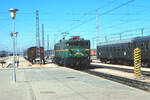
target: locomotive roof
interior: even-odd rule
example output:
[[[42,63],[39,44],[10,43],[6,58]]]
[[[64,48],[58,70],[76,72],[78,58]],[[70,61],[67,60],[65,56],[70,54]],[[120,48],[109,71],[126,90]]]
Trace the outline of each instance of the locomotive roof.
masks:
[[[82,39],[78,40],[80,39],[76,39],[74,40],[62,40],[58,43],[54,44],[57,45],[59,45],[61,43],[73,42],[78,41],[89,41],[91,40],[86,40]]]
[[[149,36],[139,37],[137,37],[129,39],[119,40],[107,42],[101,43],[98,44],[98,46],[112,45],[118,44],[119,45],[120,44],[121,45],[125,44],[124,45],[128,43],[136,42],[141,41],[145,41],[150,40],[150,34]]]
[[[66,42],[70,42],[81,41],[91,41],[89,40],[69,40]]]

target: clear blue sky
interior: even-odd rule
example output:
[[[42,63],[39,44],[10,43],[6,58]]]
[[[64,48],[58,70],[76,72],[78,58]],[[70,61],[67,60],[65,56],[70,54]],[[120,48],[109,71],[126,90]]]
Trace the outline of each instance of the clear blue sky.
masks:
[[[129,32],[123,32],[131,29],[136,29],[144,27],[145,31],[144,35],[150,35],[150,12],[149,14],[150,5],[149,7],[150,1],[148,0],[135,0],[131,3],[102,16],[101,14],[114,8],[130,0],[3,0],[0,4],[0,41],[0,50],[7,50],[12,51],[12,40],[9,34],[11,33],[12,26],[11,25],[11,19],[10,14],[8,10],[11,8],[15,8],[19,9],[15,20],[16,22],[16,31],[19,32],[18,41],[18,50],[23,50],[28,47],[36,45],[35,31],[36,29],[35,11],[39,9],[40,25],[40,33],[41,31],[41,24],[45,24],[45,45],[46,47],[47,35],[49,33],[50,43],[50,48],[53,48],[54,40],[56,37],[56,43],[61,38],[60,33],[64,32],[68,32],[70,33],[67,38],[70,36],[79,35],[83,38],[93,40],[96,36],[96,9],[98,9],[100,15],[99,18],[99,40],[104,41],[106,35],[108,40],[115,39],[119,38],[119,33],[122,32],[123,39],[127,36],[127,38],[132,35],[140,35],[140,30],[137,30]],[[93,48],[93,43],[91,43],[91,48]],[[95,44],[96,47],[96,41]]]

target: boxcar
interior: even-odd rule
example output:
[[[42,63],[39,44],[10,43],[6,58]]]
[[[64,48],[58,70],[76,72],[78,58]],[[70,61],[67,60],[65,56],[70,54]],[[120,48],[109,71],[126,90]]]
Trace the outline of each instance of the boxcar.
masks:
[[[36,54],[37,47],[30,47],[30,49],[29,47],[25,53],[24,51],[24,57],[26,57],[26,59],[30,61],[32,64],[36,63],[36,57],[37,59]],[[41,61],[39,62],[45,63],[44,55],[44,51],[43,47],[40,47],[40,59]]]

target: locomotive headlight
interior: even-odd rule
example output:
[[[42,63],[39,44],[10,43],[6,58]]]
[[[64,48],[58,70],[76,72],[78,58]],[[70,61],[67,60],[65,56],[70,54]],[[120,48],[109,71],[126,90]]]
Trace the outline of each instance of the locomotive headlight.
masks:
[[[69,46],[69,43],[67,43],[67,46]]]
[[[73,50],[74,49],[70,49],[68,50],[72,52]]]
[[[89,49],[85,49],[85,51],[88,55],[90,50]]]
[[[70,53],[71,56],[73,53],[73,49],[69,49]]]
[[[85,49],[86,52],[91,51],[89,49]]]
[[[100,55],[101,55],[100,51],[99,54]]]
[[[124,52],[124,56],[128,55],[126,54],[128,53]]]

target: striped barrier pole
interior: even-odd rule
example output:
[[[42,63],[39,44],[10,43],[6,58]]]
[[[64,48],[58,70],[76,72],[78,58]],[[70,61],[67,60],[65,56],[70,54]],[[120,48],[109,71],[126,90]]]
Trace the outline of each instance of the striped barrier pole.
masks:
[[[134,76],[137,80],[138,79],[142,77],[141,70],[141,49],[139,48],[135,48],[134,51]]]

